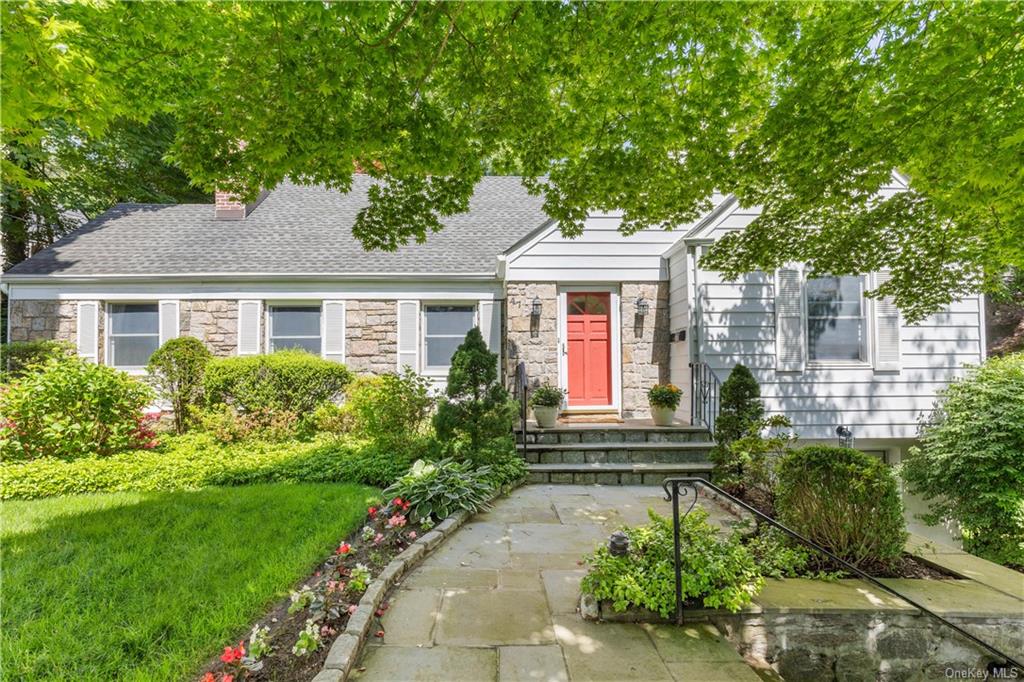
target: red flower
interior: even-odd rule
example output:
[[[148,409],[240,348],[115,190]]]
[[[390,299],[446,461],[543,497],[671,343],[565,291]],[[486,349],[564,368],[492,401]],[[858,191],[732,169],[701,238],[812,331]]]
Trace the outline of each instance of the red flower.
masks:
[[[399,497],[397,497],[392,501],[394,505],[398,506],[402,506],[403,504],[403,500]]]
[[[224,673],[221,679],[221,682],[233,682],[234,678],[234,675]]]
[[[376,507],[372,506],[368,508],[368,513],[371,518],[375,518],[377,510]]]
[[[386,635],[385,634],[384,630],[379,630],[375,633],[375,637],[382,638]]]
[[[351,550],[351,545],[346,542],[342,542],[340,546],[337,549],[335,553],[341,555],[348,554]]]
[[[240,642],[239,646],[234,648],[230,646],[225,647],[224,651],[220,658],[221,661],[227,664],[231,664],[239,661],[245,656],[245,650],[242,642]]]
[[[202,682],[215,682],[215,677],[213,673],[211,672],[206,672],[202,679]]]

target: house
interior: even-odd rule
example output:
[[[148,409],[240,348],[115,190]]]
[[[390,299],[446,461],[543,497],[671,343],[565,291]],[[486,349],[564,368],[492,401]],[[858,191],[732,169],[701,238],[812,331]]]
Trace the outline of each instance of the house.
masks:
[[[706,407],[704,389],[725,378],[736,362],[749,366],[759,380],[768,410],[789,415],[803,441],[834,441],[840,424],[851,430],[859,447],[894,460],[915,436],[919,417],[929,411],[937,391],[985,356],[981,298],[967,298],[913,326],[904,325],[892,302],[867,300],[862,294],[886,275],[810,278],[797,264],[774,273],[752,273],[732,284],[699,266],[700,254],[727,231],[744,229],[758,214],[730,197],[715,194],[710,212],[692,224],[621,235],[616,214],[591,214],[581,237],[567,240],[515,177],[486,177],[479,183],[467,213],[445,220],[445,230],[392,252],[365,252],[350,230],[373,180],[358,174],[349,193],[285,183],[247,207],[222,194],[213,205],[119,205],[3,275],[2,285],[9,296],[9,339],[59,338],[73,342],[82,356],[140,373],[151,352],[167,339],[185,334],[201,338],[216,355],[255,354],[296,345],[360,371],[387,372],[406,366],[443,383],[451,356],[468,329],[479,325],[508,378],[521,362],[531,383],[551,382],[569,390],[565,412],[607,412],[627,418],[648,416],[646,391],[653,383],[670,381],[685,389],[678,417],[685,422]],[[707,370],[711,382],[697,382],[698,400],[692,400],[691,365]],[[906,187],[896,175],[886,193]]]

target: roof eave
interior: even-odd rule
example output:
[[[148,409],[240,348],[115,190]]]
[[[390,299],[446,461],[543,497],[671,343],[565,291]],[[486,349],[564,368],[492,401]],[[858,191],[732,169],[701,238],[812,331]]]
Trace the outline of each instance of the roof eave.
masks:
[[[180,282],[236,281],[240,282],[265,281],[402,281],[498,281],[499,277],[495,271],[487,272],[448,273],[441,272],[421,273],[400,272],[396,273],[373,272],[369,273],[179,273],[157,274],[106,274],[84,275],[52,274],[10,274],[1,276],[3,284],[60,284],[110,282],[139,282],[156,283],[169,281]]]

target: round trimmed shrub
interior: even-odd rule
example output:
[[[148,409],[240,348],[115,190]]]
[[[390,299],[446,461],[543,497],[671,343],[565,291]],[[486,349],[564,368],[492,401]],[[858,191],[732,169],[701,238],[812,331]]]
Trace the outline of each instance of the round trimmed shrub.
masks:
[[[402,441],[423,433],[427,427],[434,405],[434,400],[430,393],[430,381],[407,368],[403,374],[387,373],[379,375],[366,375],[358,377],[349,385],[342,411],[347,417],[347,427],[353,434],[380,442],[391,442]],[[323,416],[327,411],[321,410]]]
[[[311,415],[320,404],[337,399],[352,376],[345,366],[301,350],[278,350],[272,354],[214,359],[207,364],[204,384],[207,401],[212,404],[228,404],[244,412],[262,412],[287,411],[300,415]]]
[[[74,346],[69,342],[53,340],[35,340],[0,344],[0,377],[16,378],[23,375],[31,368],[42,364],[53,357],[67,357],[75,354]]]
[[[858,567],[888,564],[901,556],[907,536],[903,506],[895,473],[881,461],[854,449],[820,445],[813,445],[791,451],[779,463],[776,507],[780,521]]]
[[[923,517],[926,522],[938,523],[946,519],[955,519],[961,528],[965,550],[990,560],[1012,566],[1024,567],[1024,352],[989,360],[946,388],[922,433],[920,446],[912,448],[903,462],[902,474],[911,492],[922,495],[929,504],[929,513]]]
[[[52,358],[33,371],[0,390],[0,456],[4,460],[31,460],[46,457],[69,460],[90,456],[105,456],[125,450],[155,445],[154,436],[142,411],[154,398],[149,386],[121,371],[73,356]]]

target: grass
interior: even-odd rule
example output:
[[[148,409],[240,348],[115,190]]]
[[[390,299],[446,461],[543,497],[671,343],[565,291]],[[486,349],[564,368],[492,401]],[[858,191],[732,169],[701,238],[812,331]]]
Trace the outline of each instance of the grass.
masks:
[[[73,679],[80,680],[188,680],[208,658],[247,633],[247,627],[327,555],[336,542],[359,524],[377,490],[351,484],[269,484],[230,488],[211,488],[195,491],[143,493],[107,493],[28,501],[7,501],[2,506],[3,599],[0,605],[3,680]]]

